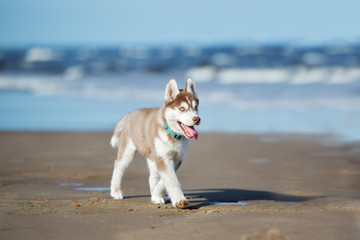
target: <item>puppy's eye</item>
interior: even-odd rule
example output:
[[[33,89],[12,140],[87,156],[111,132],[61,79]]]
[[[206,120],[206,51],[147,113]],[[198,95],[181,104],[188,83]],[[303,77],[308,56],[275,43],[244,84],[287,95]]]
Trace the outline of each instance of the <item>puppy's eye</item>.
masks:
[[[184,111],[186,109],[184,107],[180,107],[179,109],[180,111]]]
[[[195,106],[194,110],[195,108],[196,112],[198,110],[198,106]]]

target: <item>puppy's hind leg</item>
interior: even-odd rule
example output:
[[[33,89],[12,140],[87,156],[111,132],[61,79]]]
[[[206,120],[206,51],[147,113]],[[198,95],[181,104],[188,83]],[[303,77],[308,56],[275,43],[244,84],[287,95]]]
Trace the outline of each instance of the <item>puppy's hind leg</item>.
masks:
[[[150,174],[149,179],[149,183],[151,194],[151,201],[156,204],[164,204],[165,202],[164,198],[165,188],[163,183],[160,177],[156,164],[153,160],[147,158],[147,162]]]
[[[136,149],[132,141],[129,139],[122,138],[121,140],[120,138],[121,143],[118,150],[118,155],[116,160],[115,160],[113,173],[111,181],[111,196],[115,199],[123,199],[124,196],[122,188],[122,180],[126,170],[129,166],[133,159],[136,151]]]

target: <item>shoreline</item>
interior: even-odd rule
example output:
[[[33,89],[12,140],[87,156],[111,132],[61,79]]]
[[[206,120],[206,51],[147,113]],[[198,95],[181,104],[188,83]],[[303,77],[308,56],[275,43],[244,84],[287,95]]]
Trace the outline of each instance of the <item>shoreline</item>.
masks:
[[[178,173],[185,195],[190,199],[191,209],[180,210],[172,208],[171,204],[155,205],[150,203],[148,184],[148,172],[144,158],[137,154],[124,179],[125,199],[119,201],[111,198],[108,190],[116,151],[109,146],[112,132],[0,132],[0,239],[32,239],[133,239],[190,239],[236,239],[259,232],[265,236],[272,229],[278,229],[281,234],[289,239],[357,239],[360,235],[360,208],[358,204],[360,175],[360,143],[333,145],[323,144],[325,139],[321,136],[282,134],[236,134],[200,133],[199,141],[191,141],[187,156]],[[89,188],[81,192],[75,188]],[[247,205],[228,204],[239,202]]]

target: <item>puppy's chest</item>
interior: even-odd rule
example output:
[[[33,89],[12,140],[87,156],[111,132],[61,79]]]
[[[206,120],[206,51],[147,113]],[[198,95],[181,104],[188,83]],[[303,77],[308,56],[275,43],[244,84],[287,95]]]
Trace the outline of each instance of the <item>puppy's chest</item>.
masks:
[[[186,154],[189,143],[188,139],[183,139],[174,141],[170,141],[158,138],[159,139],[155,139],[155,151],[157,156],[162,157],[167,157],[176,160],[182,160]]]

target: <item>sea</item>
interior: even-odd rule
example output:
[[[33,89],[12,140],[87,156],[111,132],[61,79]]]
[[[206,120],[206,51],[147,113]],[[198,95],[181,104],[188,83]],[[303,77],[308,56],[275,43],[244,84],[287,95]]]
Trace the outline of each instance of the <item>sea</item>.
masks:
[[[202,123],[197,129],[201,136],[201,132],[259,134],[312,134],[339,138],[349,141],[360,141],[360,44],[332,44],[317,46],[304,46],[293,44],[240,44],[204,45],[199,44],[153,45],[125,44],[107,47],[31,46],[19,48],[0,48],[0,131],[112,131],[117,121],[126,114],[138,108],[162,106],[164,97],[165,87],[170,78],[175,78],[180,88],[184,88],[186,77],[194,78],[200,102],[199,111]]]

